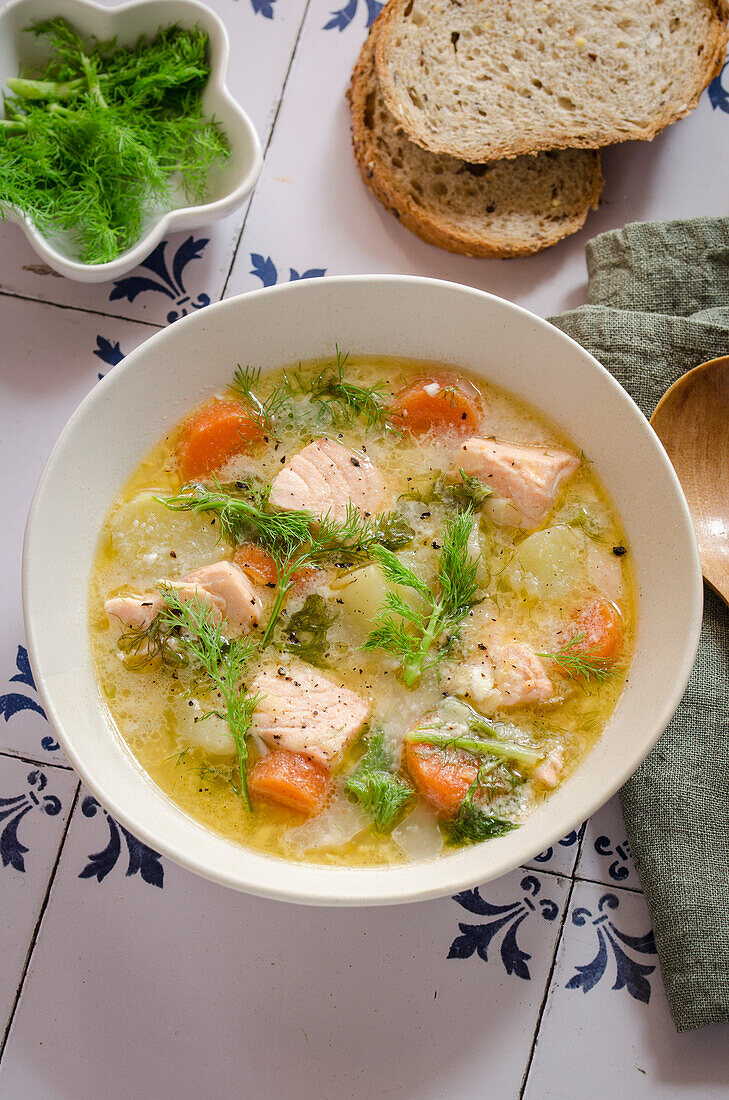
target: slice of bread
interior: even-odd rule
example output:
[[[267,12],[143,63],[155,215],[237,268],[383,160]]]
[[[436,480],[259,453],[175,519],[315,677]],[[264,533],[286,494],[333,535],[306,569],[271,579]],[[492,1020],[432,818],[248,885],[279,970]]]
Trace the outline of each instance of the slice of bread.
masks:
[[[693,110],[703,89],[721,67],[727,40],[725,0],[414,0],[389,0],[380,29],[376,57],[378,77],[387,106],[412,139],[430,151],[481,162],[554,148],[594,148],[629,140],[650,140],[669,124]]]
[[[435,156],[409,140],[386,107],[377,83],[374,57],[379,28],[378,19],[363,46],[348,93],[351,112],[354,154],[365,183],[402,224],[427,242],[457,253],[481,257],[506,257],[533,254],[581,228],[590,207],[596,207],[603,183],[598,152],[586,150],[562,150],[476,166],[447,156]]]

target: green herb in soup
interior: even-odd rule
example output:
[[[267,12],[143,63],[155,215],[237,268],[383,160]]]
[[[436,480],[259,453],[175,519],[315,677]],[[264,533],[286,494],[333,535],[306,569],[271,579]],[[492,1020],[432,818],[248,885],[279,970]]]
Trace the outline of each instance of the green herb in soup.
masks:
[[[237,368],[229,389],[194,410],[143,462],[108,513],[92,581],[92,638],[99,681],[112,716],[135,756],[169,797],[212,830],[272,855],[331,864],[382,865],[435,856],[456,846],[493,842],[516,827],[579,763],[603,730],[622,688],[632,649],[634,611],[629,555],[615,510],[588,463],[560,432],[520,401],[454,367],[339,353],[332,360],[297,364],[269,374]]]

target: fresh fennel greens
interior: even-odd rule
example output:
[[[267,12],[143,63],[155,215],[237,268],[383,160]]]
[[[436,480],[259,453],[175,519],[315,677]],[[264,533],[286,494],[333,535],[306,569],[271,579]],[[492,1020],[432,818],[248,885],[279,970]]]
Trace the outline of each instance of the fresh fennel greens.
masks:
[[[451,846],[459,846],[478,843],[504,835],[517,827],[514,823],[502,818],[486,813],[475,804],[474,799],[487,784],[491,766],[485,765],[479,768],[477,776],[466,795],[455,818],[444,822],[441,826],[446,842]]]
[[[415,536],[415,531],[400,513],[396,511],[386,512],[375,517],[373,524],[377,541],[388,550],[395,552],[410,544]]]
[[[439,498],[443,503],[450,504],[460,511],[465,511],[470,508],[476,511],[493,492],[492,488],[473,475],[469,475],[460,467],[459,472],[461,482],[452,482],[445,480],[441,483],[439,490]]]
[[[495,730],[491,730],[494,738],[482,738],[465,734],[440,732],[421,726],[406,735],[406,741],[429,744],[444,749],[461,749],[474,755],[482,755],[495,756],[514,761],[529,768],[533,768],[544,758],[544,753],[506,740],[497,738]]]
[[[284,418],[288,421],[307,419],[307,412],[318,428],[326,427],[340,429],[361,422],[366,430],[392,431],[399,435],[399,430],[392,423],[387,399],[387,390],[384,382],[378,382],[366,388],[346,379],[344,369],[349,357],[336,347],[335,361],[310,379],[301,371],[287,371],[283,381],[264,399],[259,396],[261,373],[259,368],[237,368],[231,388],[266,429],[274,433]]]
[[[186,602],[181,601],[177,592],[170,584],[159,584],[158,588],[164,598],[164,605],[157,617],[161,622],[163,630],[176,631],[176,645],[189,662],[202,672],[213,687],[219,691],[224,703],[224,709],[210,711],[226,721],[234,741],[236,750],[240,794],[247,808],[252,809],[247,783],[247,763],[248,755],[247,736],[254,711],[260,700],[260,696],[247,694],[242,685],[242,680],[252,659],[258,650],[258,643],[249,639],[227,640],[210,607],[196,596]]]
[[[29,217],[42,233],[69,233],[83,262],[95,264],[111,261],[140,238],[149,213],[171,205],[173,186],[180,185],[188,203],[204,200],[209,169],[229,156],[227,141],[215,122],[202,119],[202,91],[208,79],[207,36],[197,28],[165,27],[150,38],[140,37],[132,47],[83,38],[61,17],[34,24],[29,32],[48,41],[51,50],[42,70],[7,81],[12,94],[5,98],[5,118],[0,120],[0,213],[13,206]]]
[[[398,586],[409,588],[420,598],[425,610],[413,607],[397,592],[388,591],[385,604],[375,618],[375,628],[368,636],[362,648],[370,653],[381,649],[402,661],[402,681],[411,689],[425,671],[433,667],[449,652],[464,617],[478,602],[477,572],[479,559],[468,554],[468,542],[475,522],[471,509],[446,522],[439,559],[437,594],[433,593],[428,585],[404,562],[383,546],[376,546],[372,552],[387,579]],[[439,643],[434,654],[432,649]]]
[[[305,511],[274,512],[267,509],[270,485],[255,486],[252,482],[247,485],[248,497],[234,495],[216,482],[213,490],[202,484],[187,485],[181,493],[165,498],[155,498],[172,510],[213,513],[219,516],[223,532],[235,544],[253,536],[274,560],[278,571],[277,589],[271,613],[263,633],[262,646],[268,646],[297,571],[312,565],[333,564],[352,566],[366,559],[378,545],[375,525],[362,517],[353,505],[349,505],[344,521],[333,520],[329,514],[319,517]]]
[[[372,816],[375,830],[380,833],[390,832],[402,808],[414,795],[412,788],[393,773],[393,763],[384,746],[384,736],[381,730],[370,735],[366,742],[366,751],[354,772],[347,779],[344,790],[358,802],[366,812]]]
[[[558,650],[552,653],[538,653],[537,656],[555,661],[569,678],[578,679],[595,680],[598,684],[606,681],[615,669],[606,660],[596,655],[589,649],[585,650],[578,647],[583,645],[586,639],[584,632],[578,632],[563,646]]]
[[[327,661],[327,632],[337,617],[328,610],[326,601],[319,593],[308,595],[301,609],[290,616],[283,630],[284,638],[281,644],[282,649],[295,655],[315,666],[324,669],[330,667]]]
[[[474,475],[468,475],[461,467],[459,471],[460,481],[453,481],[443,476],[440,471],[436,471],[401,495],[399,500],[412,500],[428,505],[435,503],[446,504],[459,511],[478,510],[492,493],[492,489]]]

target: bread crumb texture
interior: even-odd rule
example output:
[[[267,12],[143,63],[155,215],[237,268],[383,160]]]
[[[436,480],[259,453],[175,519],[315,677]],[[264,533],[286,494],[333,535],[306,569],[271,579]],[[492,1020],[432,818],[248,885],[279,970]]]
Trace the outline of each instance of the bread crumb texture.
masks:
[[[384,11],[376,49],[377,74],[386,105],[411,139],[430,151],[478,163],[556,148],[594,148],[629,140],[648,140],[694,108],[702,91],[721,67],[727,42],[726,7],[718,0],[441,0],[391,0]]]
[[[455,252],[478,257],[504,257],[526,255],[542,250],[582,227],[590,207],[596,207],[603,184],[598,151],[568,148],[488,163],[473,163],[447,155],[435,155],[411,141],[386,106],[376,77],[375,54],[383,15],[379,16],[363,46],[349,90],[354,151],[363,179],[376,196],[406,227],[427,242]]]

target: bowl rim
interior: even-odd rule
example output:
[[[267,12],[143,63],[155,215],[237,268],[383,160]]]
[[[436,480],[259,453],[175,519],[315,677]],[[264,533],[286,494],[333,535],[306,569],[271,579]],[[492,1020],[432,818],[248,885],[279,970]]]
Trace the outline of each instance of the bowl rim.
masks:
[[[42,656],[42,626],[33,620],[31,607],[35,568],[34,531],[42,513],[43,500],[62,461],[65,446],[98,403],[106,400],[107,391],[125,383],[126,376],[134,371],[138,360],[148,357],[151,349],[168,338],[172,325],[151,335],[90,390],[68,420],[51,451],[38,480],[27,519],[22,553],[22,597],[28,653],[39,695],[48,718],[77,774],[107,810],[149,847],[211,881],[263,897],[297,903],[337,906],[398,904],[445,896],[497,877],[523,865],[574,829],[606,803],[635,771],[659,739],[680,702],[693,667],[699,643],[703,608],[703,586],[698,548],[685,496],[667,455],[650,424],[628,393],[599,361],[564,332],[527,309],[498,296],[460,283],[412,275],[338,275],[274,285],[224,299],[174,323],[187,329],[210,323],[212,309],[221,315],[237,308],[239,302],[312,292],[318,283],[330,286],[375,283],[431,287],[498,303],[517,318],[527,318],[555,340],[575,349],[599,373],[642,426],[676,498],[683,520],[683,532],[693,553],[683,564],[690,589],[691,615],[684,625],[682,657],[651,723],[652,731],[598,790],[585,797],[576,811],[545,831],[532,855],[492,861],[492,865],[479,872],[468,863],[460,870],[451,857],[386,868],[343,868],[287,861],[240,846],[250,858],[251,871],[245,875],[212,866],[166,837],[161,839],[144,820],[140,820],[91,774],[64,727],[46,682]],[[426,884],[391,889],[386,881],[426,866],[436,871]],[[285,868],[291,873],[274,882],[264,874],[265,882],[260,881],[255,864]],[[139,775],[188,820],[191,816],[176,806],[137,763]],[[484,846],[475,845],[467,851],[476,852]],[[318,880],[315,888],[306,877]],[[199,825],[206,835],[213,831]]]
[[[73,280],[90,283],[107,281],[124,275],[140,264],[168,233],[202,226],[231,212],[241,204],[256,184],[262,168],[263,152],[258,134],[248,114],[233,96],[227,85],[230,56],[229,36],[224,23],[214,10],[198,0],[174,0],[176,12],[183,8],[189,9],[191,22],[199,22],[216,45],[220,60],[211,69],[207,90],[236,116],[250,146],[252,156],[236,185],[225,195],[213,201],[177,207],[164,213],[147,229],[136,243],[113,260],[98,264],[91,264],[72,259],[59,252],[35,224],[32,218],[13,205],[5,206],[5,219],[20,226],[33,249],[54,270]],[[131,0],[113,8],[93,0],[65,0],[66,4],[78,10],[80,18],[87,11],[98,13],[114,23],[122,20],[128,12],[150,7],[149,0]],[[39,0],[11,0],[0,12],[0,38],[5,33],[3,25],[9,14],[25,7],[32,9]]]

